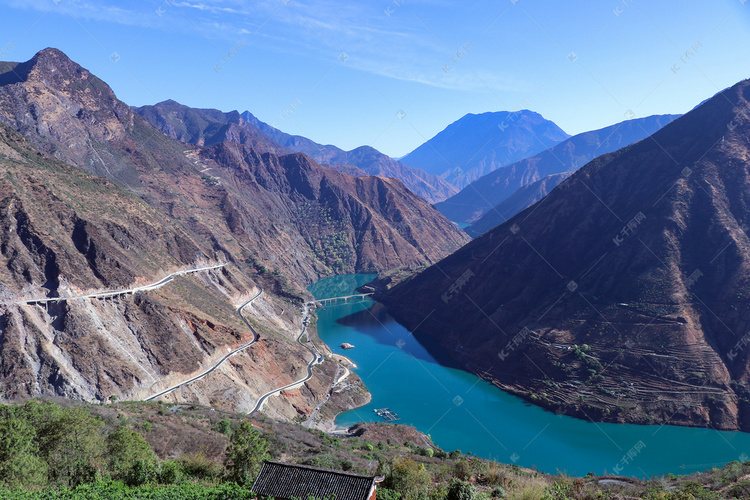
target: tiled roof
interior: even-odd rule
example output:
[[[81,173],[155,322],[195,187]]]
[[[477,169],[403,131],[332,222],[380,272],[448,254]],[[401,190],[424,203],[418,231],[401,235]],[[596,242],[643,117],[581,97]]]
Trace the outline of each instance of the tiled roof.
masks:
[[[305,500],[311,497],[318,499],[353,500],[367,500],[376,481],[382,479],[377,477],[324,469],[308,466],[269,461],[265,461],[258,477],[250,490],[261,496],[273,497],[290,500],[294,498]]]

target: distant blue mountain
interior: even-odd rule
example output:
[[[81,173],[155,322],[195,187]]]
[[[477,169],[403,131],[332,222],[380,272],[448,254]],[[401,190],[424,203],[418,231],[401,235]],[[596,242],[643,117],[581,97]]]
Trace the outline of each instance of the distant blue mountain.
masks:
[[[402,163],[442,177],[453,185],[462,188],[477,179],[503,166],[511,164],[545,150],[570,137],[554,123],[546,119],[539,114],[528,110],[511,112],[504,111],[478,114],[468,114],[450,125],[431,139],[401,159]]]
[[[452,197],[436,205],[439,211],[454,222],[475,222],[487,212],[513,194],[517,189],[540,180],[548,175],[574,171],[598,156],[614,151],[648,137],[681,115],[655,115],[626,121],[601,129],[582,133],[572,137],[540,153],[517,162],[500,168],[476,180]]]

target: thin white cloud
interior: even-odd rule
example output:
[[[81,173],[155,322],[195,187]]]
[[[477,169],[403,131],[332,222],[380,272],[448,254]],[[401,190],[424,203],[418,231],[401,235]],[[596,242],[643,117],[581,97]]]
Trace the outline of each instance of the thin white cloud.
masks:
[[[447,89],[476,90],[489,87],[495,90],[517,88],[505,75],[486,73],[480,76],[470,72],[468,66],[444,71],[444,65],[450,62],[448,51],[415,20],[408,9],[415,8],[416,0],[407,5],[402,2],[384,3],[375,2],[345,3],[335,0],[169,0],[150,2],[134,2],[126,7],[111,0],[62,0],[58,6],[50,0],[6,0],[11,7],[56,12],[78,18],[195,34],[196,27],[207,37],[237,41],[238,37],[247,39],[248,44],[254,40],[266,48],[336,62],[343,52],[349,56],[345,63],[354,69],[375,75]],[[433,8],[447,8],[450,4],[440,6],[445,0],[422,0]]]
[[[155,10],[150,10],[147,16],[144,12],[139,12],[115,5],[107,5],[106,2],[95,3],[78,0],[63,0],[58,3],[48,0],[8,0],[7,4],[11,7],[21,9],[31,9],[43,12],[53,12],[65,15],[70,15],[76,18],[113,22],[119,24],[149,26],[155,24],[156,19],[148,19],[156,17]]]

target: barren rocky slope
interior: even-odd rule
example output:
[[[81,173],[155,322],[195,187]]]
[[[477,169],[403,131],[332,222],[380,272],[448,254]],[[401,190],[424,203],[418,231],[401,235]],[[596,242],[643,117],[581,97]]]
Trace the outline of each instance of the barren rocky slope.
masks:
[[[28,141],[3,125],[0,129],[0,209],[3,213],[0,229],[0,273],[2,309],[0,360],[0,398],[12,399],[30,396],[63,396],[76,399],[105,401],[112,396],[130,399],[145,398],[212,365],[232,348],[254,339],[234,309],[258,291],[258,286],[231,265],[223,269],[178,277],[160,289],[104,299],[73,300],[26,305],[18,300],[74,296],[102,289],[126,289],[157,281],[171,272],[223,258],[207,242],[107,180],[89,175],[36,151]],[[252,408],[256,398],[276,384],[284,385],[300,378],[311,355],[294,341],[302,326],[295,306],[264,295],[245,310],[261,334],[261,340],[243,355],[238,355],[202,381],[169,396],[180,401],[195,401],[244,412]],[[330,386],[337,364],[327,359],[304,388],[268,402],[267,412],[287,419],[313,410]],[[366,400],[364,391],[351,391],[340,404],[345,408]]]
[[[393,315],[421,335],[436,338],[464,367],[503,388],[555,411],[594,420],[643,423],[666,423],[750,430],[750,351],[746,334],[750,319],[750,137],[750,81],[743,81],[688,113],[645,140],[592,161],[563,182],[544,199],[383,296]]]

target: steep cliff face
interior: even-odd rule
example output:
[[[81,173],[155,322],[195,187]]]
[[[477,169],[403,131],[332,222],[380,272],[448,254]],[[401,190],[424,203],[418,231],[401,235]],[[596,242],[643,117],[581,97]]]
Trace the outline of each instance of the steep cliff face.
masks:
[[[146,295],[108,301],[70,301],[36,305],[17,303],[20,299],[74,296],[90,290],[127,288],[166,276],[165,270],[216,257],[211,249],[167,221],[157,212],[104,179],[92,177],[35,152],[24,139],[5,127],[0,130],[0,209],[3,213],[0,228],[0,275],[3,304],[3,396],[49,394],[104,400],[111,394],[126,394],[174,370],[189,372],[198,368],[198,362],[218,345],[241,335],[237,321],[212,331],[204,326],[182,328],[181,320],[198,326],[207,322],[185,310],[173,315],[156,296]],[[194,337],[205,337],[205,345],[198,345]]]
[[[134,129],[134,114],[128,106],[118,100],[107,85],[88,71],[71,61],[65,54],[55,49],[47,49],[38,53],[29,61],[17,64],[0,76],[0,121],[9,125],[31,140],[35,147],[69,163],[76,165],[98,175],[105,176],[124,182],[137,182],[137,177],[127,161],[119,161],[117,148],[103,147],[109,144],[118,144],[126,141]]]
[[[490,379],[499,386],[559,412],[597,420],[695,425],[750,430],[750,352],[746,335],[750,313],[750,240],[746,231],[750,224],[750,81],[744,81],[723,92],[645,140],[592,161],[561,184],[544,199],[384,296],[393,314],[420,335],[434,337],[468,369]]]

